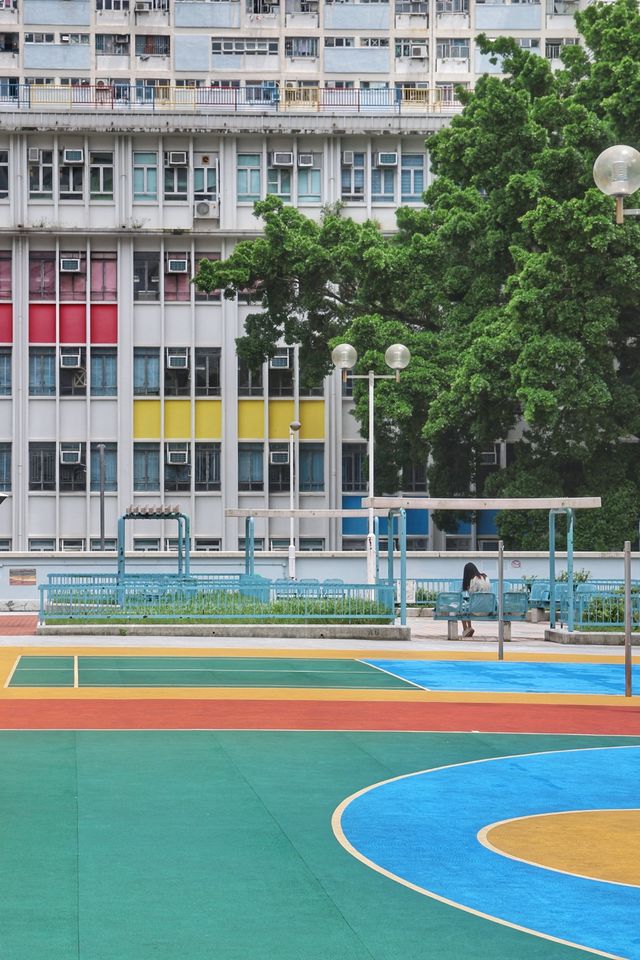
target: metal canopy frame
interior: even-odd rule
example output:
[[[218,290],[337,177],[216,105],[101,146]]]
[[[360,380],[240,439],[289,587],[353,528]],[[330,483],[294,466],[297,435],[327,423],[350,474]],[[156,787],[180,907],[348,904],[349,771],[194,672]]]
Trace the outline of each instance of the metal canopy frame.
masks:
[[[141,507],[131,508],[118,518],[117,533],[118,540],[117,547],[117,575],[119,580],[125,576],[126,564],[125,541],[125,529],[126,521],[133,520],[176,520],[178,524],[178,545],[177,572],[178,576],[190,576],[190,524],[189,517],[174,507]]]

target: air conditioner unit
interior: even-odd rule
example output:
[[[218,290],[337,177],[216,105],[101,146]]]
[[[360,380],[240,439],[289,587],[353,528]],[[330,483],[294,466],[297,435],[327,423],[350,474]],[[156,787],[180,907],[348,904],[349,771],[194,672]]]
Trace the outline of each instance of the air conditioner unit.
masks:
[[[28,163],[39,163],[41,158],[41,152],[40,148],[30,147],[28,149]]]
[[[118,45],[128,45],[130,41],[129,35],[115,35],[114,39],[114,43]]]
[[[342,166],[353,166],[354,162],[354,151],[342,151]]]
[[[136,13],[143,12],[150,12],[152,8],[151,0],[136,0],[134,9]]]
[[[68,444],[65,448],[60,450],[60,463],[64,465],[79,465],[82,461],[82,448],[81,444]]]
[[[313,167],[314,163],[314,158],[313,153],[299,153],[297,159],[298,167],[304,168],[308,168]]]
[[[177,259],[167,259],[167,268],[166,272],[169,274],[184,274],[188,272],[188,259]]]
[[[170,166],[186,166],[188,163],[188,153],[185,151],[171,151],[165,155],[167,164]]]
[[[189,365],[189,355],[188,348],[167,348],[166,353],[166,367],[169,369],[187,369]]]
[[[219,205],[217,201],[211,201],[199,200],[194,205],[194,219],[207,219],[211,220],[215,219],[219,219]]]
[[[70,41],[70,36],[67,34],[61,34],[60,37],[60,43],[69,43]]]
[[[82,354],[80,348],[70,350],[66,349],[61,349],[60,354],[60,367],[67,369],[79,369],[82,365]]]
[[[269,165],[273,167],[293,167],[294,156],[292,152],[273,152],[269,154]]]
[[[289,465],[289,453],[286,449],[282,451],[271,451],[269,455],[269,463],[272,465]]]
[[[410,52],[410,59],[426,59],[428,56],[428,49],[427,45],[420,44],[418,45],[412,45]]]
[[[269,360],[269,367],[272,369],[290,369],[290,356],[288,350],[280,350]]]
[[[374,155],[374,162],[376,167],[397,167],[398,163],[398,156],[397,152],[381,152]]]
[[[68,148],[63,150],[63,154],[62,161],[63,165],[78,165],[84,163],[84,150],[80,148]]]
[[[166,462],[170,465],[189,465],[189,449],[188,444],[174,444],[172,447],[167,449],[166,456]]]
[[[60,273],[76,273],[80,272],[81,266],[81,260],[77,257],[61,257],[60,262]]]

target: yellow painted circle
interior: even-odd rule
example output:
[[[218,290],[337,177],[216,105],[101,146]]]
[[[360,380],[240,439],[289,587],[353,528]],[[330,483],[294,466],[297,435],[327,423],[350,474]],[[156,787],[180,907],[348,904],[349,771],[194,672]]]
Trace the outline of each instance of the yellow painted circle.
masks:
[[[494,824],[480,833],[479,839],[488,847],[513,858],[559,871],[605,881],[640,886],[640,810],[620,810],[575,811],[522,818]]]

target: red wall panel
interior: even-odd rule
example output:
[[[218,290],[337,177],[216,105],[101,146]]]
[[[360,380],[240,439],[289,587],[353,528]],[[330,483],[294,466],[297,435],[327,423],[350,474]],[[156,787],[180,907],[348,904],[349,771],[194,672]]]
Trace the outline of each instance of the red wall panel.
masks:
[[[90,338],[92,343],[98,344],[113,344],[117,343],[118,335],[118,328],[117,307],[117,303],[104,303],[100,304],[92,304],[90,310]]]
[[[60,343],[75,344],[81,344],[86,342],[86,309],[85,304],[77,303],[60,304]]]
[[[0,342],[5,343],[10,343],[13,341],[12,318],[12,303],[0,303]]]
[[[56,308],[55,304],[49,303],[31,303],[29,306],[29,342],[34,343],[55,343],[56,337]]]

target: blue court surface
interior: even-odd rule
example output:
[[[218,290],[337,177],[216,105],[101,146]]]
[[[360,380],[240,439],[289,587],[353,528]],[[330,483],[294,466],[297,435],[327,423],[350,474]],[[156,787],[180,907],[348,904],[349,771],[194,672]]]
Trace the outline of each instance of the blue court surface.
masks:
[[[577,662],[568,663],[489,661],[448,661],[382,660],[373,659],[363,661],[427,690],[452,691],[507,692],[554,694],[624,695],[625,688],[624,665]]]
[[[546,869],[522,860],[512,859],[482,845],[477,834],[490,824],[515,818],[574,810],[627,810],[638,806],[640,777],[640,748],[632,746],[549,752],[459,764],[414,773],[374,785],[344,802],[333,821],[337,836],[351,853],[400,882],[410,884],[423,893],[543,937],[630,960],[640,960],[640,887]]]

